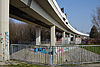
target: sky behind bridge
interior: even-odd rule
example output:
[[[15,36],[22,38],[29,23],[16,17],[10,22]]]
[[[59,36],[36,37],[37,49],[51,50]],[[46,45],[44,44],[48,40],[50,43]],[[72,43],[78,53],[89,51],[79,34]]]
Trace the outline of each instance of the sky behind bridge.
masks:
[[[67,15],[67,17],[71,25],[76,29],[81,32],[85,33],[90,32],[92,25],[93,25],[91,21],[92,19],[92,14],[96,14],[96,11],[99,6],[100,8],[100,0],[57,0],[57,2],[60,8],[64,7],[64,10]]]

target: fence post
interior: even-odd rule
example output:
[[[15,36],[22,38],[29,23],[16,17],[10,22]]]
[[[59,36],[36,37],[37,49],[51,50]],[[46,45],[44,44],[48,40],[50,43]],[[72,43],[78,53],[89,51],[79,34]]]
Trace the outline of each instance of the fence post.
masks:
[[[54,62],[53,63],[54,58],[53,60],[53,55],[54,51],[53,50],[53,45],[52,48],[52,66]]]

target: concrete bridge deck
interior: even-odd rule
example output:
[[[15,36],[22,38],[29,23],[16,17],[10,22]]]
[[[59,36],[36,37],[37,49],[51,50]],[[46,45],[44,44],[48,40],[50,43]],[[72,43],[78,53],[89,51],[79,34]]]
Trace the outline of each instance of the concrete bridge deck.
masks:
[[[7,0],[0,0],[0,5],[1,3],[0,10],[1,8],[0,13],[0,61],[7,60],[11,59],[10,58],[9,51],[9,38],[10,40],[9,35],[9,17],[17,19],[21,21],[23,21],[27,23],[30,23],[36,26],[37,27],[36,30],[36,45],[40,45],[41,43],[41,29],[42,27],[50,30],[51,31],[50,34],[51,38],[50,36],[50,44],[51,46],[55,46],[56,40],[56,34],[55,36],[56,30],[62,31],[61,32],[63,36],[62,39],[62,43],[65,44],[66,42],[70,44],[69,42],[71,42],[71,37],[73,37],[73,41],[75,44],[75,35],[80,35],[82,37],[87,37],[90,35],[82,33],[73,28],[69,23],[67,18],[66,16],[61,10],[57,4],[56,0],[9,0],[11,1]],[[67,34],[67,38],[66,36]]]

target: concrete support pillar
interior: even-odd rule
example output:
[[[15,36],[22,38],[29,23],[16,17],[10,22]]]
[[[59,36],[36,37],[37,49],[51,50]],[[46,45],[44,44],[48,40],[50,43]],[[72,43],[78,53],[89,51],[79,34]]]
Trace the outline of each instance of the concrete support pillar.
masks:
[[[55,46],[56,41],[55,38],[55,26],[51,26],[51,46]]]
[[[73,42],[75,45],[75,35],[73,35]]]
[[[63,32],[62,43],[63,44],[65,44],[65,32]]]
[[[42,29],[38,28],[36,30],[36,45],[40,45],[41,43],[41,30]]]
[[[70,44],[68,42],[68,34],[66,37],[66,44]]]
[[[0,0],[0,61],[10,60],[9,59],[9,0]]]
[[[68,43],[71,44],[71,34],[69,34],[69,36]]]
[[[63,32],[63,38],[65,38],[65,32]]]

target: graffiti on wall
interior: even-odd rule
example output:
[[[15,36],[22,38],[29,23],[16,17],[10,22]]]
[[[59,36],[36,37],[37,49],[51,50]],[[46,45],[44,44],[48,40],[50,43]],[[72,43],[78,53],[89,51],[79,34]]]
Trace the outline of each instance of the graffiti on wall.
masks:
[[[2,56],[1,53],[0,56]]]
[[[8,50],[9,40],[9,36],[8,32],[4,32],[6,33],[0,33],[0,44],[4,46],[3,47],[7,50]]]
[[[9,41],[9,37],[8,32],[5,32],[5,49],[8,50]]]
[[[0,38],[0,42],[2,45],[3,41],[3,38]]]
[[[82,40],[80,37],[77,37],[75,40],[75,44],[81,44]]]
[[[70,50],[70,48],[66,47],[64,48],[40,48],[30,49],[33,51],[34,49],[34,52],[38,53],[51,54],[52,55],[60,53],[66,51]]]
[[[0,33],[0,43],[3,44],[4,42],[4,34],[2,33]]]
[[[2,33],[0,33],[0,46],[3,45],[4,45],[4,34]],[[2,54],[0,54],[0,57],[2,57]],[[1,47],[0,49],[2,50]]]

